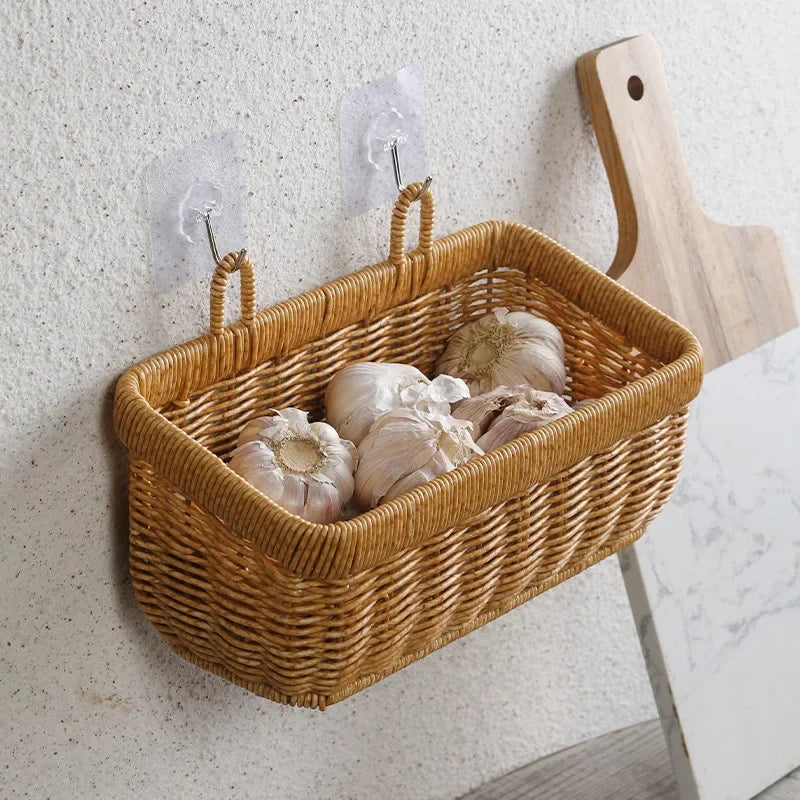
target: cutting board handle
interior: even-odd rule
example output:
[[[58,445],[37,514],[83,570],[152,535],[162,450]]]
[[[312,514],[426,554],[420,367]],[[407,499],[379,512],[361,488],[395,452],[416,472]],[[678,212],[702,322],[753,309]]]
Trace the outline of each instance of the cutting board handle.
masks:
[[[668,89],[656,42],[650,35],[639,35],[584,54],[578,61],[578,74],[589,109],[616,206],[619,226],[618,251],[608,274],[617,280],[632,261],[638,245],[644,240],[661,241],[682,229],[689,217],[702,213],[697,204],[690,184],[673,117]]]

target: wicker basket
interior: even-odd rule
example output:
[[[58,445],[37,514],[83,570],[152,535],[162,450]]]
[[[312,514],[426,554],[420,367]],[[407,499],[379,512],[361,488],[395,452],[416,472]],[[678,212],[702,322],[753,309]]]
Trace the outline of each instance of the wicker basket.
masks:
[[[234,253],[219,263],[211,288],[211,333],[133,366],[118,381],[114,421],[130,457],[130,562],[137,599],[145,613],[177,654],[260,695],[284,703],[321,708],[350,695],[504,613],[634,541],[667,500],[677,481],[684,445],[688,403],[699,391],[703,370],[700,346],[689,332],[545,236],[519,224],[488,221],[433,242],[433,202],[430,192],[422,197],[419,247],[406,255],[404,242],[407,213],[420,188],[416,183],[401,193],[392,216],[390,259],[255,314],[253,265],[245,258],[241,264],[242,320],[224,328],[225,288],[236,261]],[[225,462],[244,423],[270,409],[294,405],[320,416],[326,383],[341,366],[361,360],[406,361],[429,374],[452,331],[498,306],[535,312],[558,325],[565,339],[570,398],[598,400],[355,519],[325,525],[309,523],[281,509],[229,469]]]

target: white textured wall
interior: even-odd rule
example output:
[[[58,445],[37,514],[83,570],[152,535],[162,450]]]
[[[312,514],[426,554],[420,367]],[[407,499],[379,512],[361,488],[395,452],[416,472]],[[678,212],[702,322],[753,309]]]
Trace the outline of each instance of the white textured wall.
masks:
[[[637,32],[653,32],[662,49],[690,171],[699,198],[714,216],[727,222],[771,222],[781,233],[790,263],[798,264],[797,216],[800,152],[796,82],[800,25],[794,2],[545,2],[377,3],[90,2],[32,0],[0,7],[0,63],[2,67],[0,158],[5,200],[0,220],[0,331],[2,335],[0,485],[0,796],[45,798],[449,798],[543,753],[655,714],[616,562],[611,560],[323,714],[282,708],[208,675],[174,657],[136,608],[127,571],[123,456],[110,422],[112,383],[126,366],[205,330],[208,284],[196,283],[163,298],[152,294],[143,171],[150,159],[213,132],[234,126],[246,141],[250,252],[259,268],[259,301],[262,306],[386,257],[389,207],[342,222],[337,113],[342,93],[414,61],[426,77],[428,136],[440,235],[487,218],[506,217],[536,225],[601,267],[611,262],[616,228],[607,184],[574,74],[575,58],[588,49]]]

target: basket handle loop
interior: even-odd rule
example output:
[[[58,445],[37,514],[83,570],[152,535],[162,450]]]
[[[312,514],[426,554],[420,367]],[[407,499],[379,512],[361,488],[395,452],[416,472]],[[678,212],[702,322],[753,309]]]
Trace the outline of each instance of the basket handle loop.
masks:
[[[435,210],[433,195],[423,183],[417,182],[409,185],[402,190],[395,204],[392,216],[390,244],[390,261],[394,267],[401,268],[407,261],[407,255],[405,251],[405,243],[406,223],[410,207],[416,200],[420,200],[420,228],[418,249],[427,257],[433,242],[433,231]]]
[[[248,325],[253,322],[255,314],[255,303],[256,295],[254,269],[251,260],[245,255],[245,251],[229,253],[219,261],[211,283],[210,296],[210,331],[212,335],[217,336],[221,335],[224,329],[226,290],[229,277],[231,273],[239,271],[241,275],[241,321]]]

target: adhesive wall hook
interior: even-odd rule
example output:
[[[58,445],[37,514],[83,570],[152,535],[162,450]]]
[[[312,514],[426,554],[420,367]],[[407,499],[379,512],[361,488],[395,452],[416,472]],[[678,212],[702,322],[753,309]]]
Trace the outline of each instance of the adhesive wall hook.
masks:
[[[209,246],[215,267],[220,263],[220,258],[234,248],[233,262],[236,260],[236,249],[247,246],[245,215],[247,194],[244,187],[241,148],[238,133],[227,132],[197,142],[175,152],[155,159],[147,168],[146,176],[154,285],[157,292],[168,292],[189,281],[206,281],[209,273]]]
[[[342,99],[340,109],[340,153],[345,215],[354,216],[394,202],[405,181],[409,183],[421,182],[428,173],[424,104],[424,91],[421,69],[411,66],[348,93]]]

